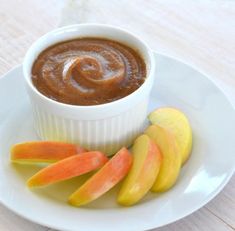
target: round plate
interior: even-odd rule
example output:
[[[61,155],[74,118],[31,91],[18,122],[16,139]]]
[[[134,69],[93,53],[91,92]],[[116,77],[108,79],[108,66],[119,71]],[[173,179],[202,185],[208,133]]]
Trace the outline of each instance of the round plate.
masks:
[[[102,197],[88,206],[81,208],[70,207],[66,202],[67,198],[86,178],[77,178],[42,189],[31,191],[25,185],[26,179],[35,173],[40,167],[17,165],[11,164],[9,160],[9,149],[14,143],[38,139],[33,129],[32,116],[29,100],[24,89],[21,66],[14,69],[0,79],[0,157],[0,202],[16,213],[27,219],[46,226],[58,229],[74,231],[80,230],[113,231],[127,231],[144,230],[159,227],[175,221],[195,211],[212,199],[226,184],[234,172],[235,160],[235,142],[228,137],[235,137],[235,112],[223,93],[205,76],[183,63],[156,53],[157,72],[155,84],[150,98],[150,111],[161,106],[169,106],[178,108],[186,114],[191,122],[193,133],[193,151],[191,157],[182,170],[176,186],[164,194],[149,194],[137,205],[129,208],[117,206],[116,201],[118,186]]]

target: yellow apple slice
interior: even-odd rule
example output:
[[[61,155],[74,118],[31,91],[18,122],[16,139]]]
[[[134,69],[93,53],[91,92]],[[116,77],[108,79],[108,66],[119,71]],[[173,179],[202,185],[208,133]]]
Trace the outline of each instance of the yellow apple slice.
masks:
[[[156,144],[146,135],[140,135],[135,141],[131,150],[133,157],[133,164],[131,169],[123,183],[117,199],[118,203],[122,205],[129,206],[134,204],[138,202],[150,189],[153,185],[154,181],[155,181],[159,171],[162,158],[159,150]]]
[[[163,127],[156,125],[150,125],[145,132],[157,145],[159,148],[163,158],[160,168],[159,173],[155,181],[151,190],[155,192],[162,192],[166,191],[172,187],[175,183],[179,175],[181,166],[181,155],[179,151],[178,145],[174,136],[171,132]]]
[[[162,126],[170,130],[175,136],[177,142],[179,146],[180,152],[182,156],[182,165],[184,164],[189,157],[191,152],[192,146],[192,131],[188,120],[184,114],[180,111],[176,109],[172,108],[160,108],[150,113],[149,117],[148,117],[152,124],[154,124]]]

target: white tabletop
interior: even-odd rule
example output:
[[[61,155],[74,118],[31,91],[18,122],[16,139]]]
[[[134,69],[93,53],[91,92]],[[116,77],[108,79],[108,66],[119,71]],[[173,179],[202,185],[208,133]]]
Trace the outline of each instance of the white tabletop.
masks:
[[[135,0],[131,1],[123,0],[114,0],[110,1],[100,0],[81,0],[73,1],[53,0],[47,1],[39,0],[35,1],[25,0],[0,0],[0,75],[5,73],[17,64],[21,63],[24,55],[31,43],[44,33],[60,25],[71,23],[93,22],[108,23],[124,27],[132,31],[145,39],[153,49],[181,59],[197,68],[206,74],[220,86],[234,105],[235,103],[235,13],[235,2],[230,0],[199,1],[180,0],[182,1],[158,0]],[[231,231],[235,229],[235,175],[220,194],[209,203],[198,211],[179,221],[153,231],[181,231],[185,230],[200,231],[216,230],[221,231],[226,230]],[[35,230],[45,231],[49,228],[26,221],[0,205],[0,230],[28,231]],[[61,7],[63,8],[61,17]]]

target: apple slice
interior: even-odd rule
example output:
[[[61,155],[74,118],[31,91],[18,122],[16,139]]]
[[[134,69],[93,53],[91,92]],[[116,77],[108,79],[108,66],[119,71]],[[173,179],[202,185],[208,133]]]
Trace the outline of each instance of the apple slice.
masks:
[[[12,162],[21,163],[32,163],[36,162],[43,163],[51,163],[86,151],[86,150],[79,146],[78,145],[60,142],[52,141],[32,141],[34,142],[29,142],[21,143],[14,145],[11,149],[11,160]]]
[[[75,206],[79,206],[84,205],[96,199],[105,193],[113,187],[124,178],[130,169],[132,164],[132,157],[129,152],[126,148],[122,148],[119,152],[110,159],[100,170],[89,179],[76,191],[71,195],[68,201],[71,205]]]
[[[57,162],[45,168],[44,168],[37,173],[28,180],[27,185],[30,187],[36,187],[45,186],[65,180],[87,173],[103,166],[108,160],[108,159],[103,153],[96,151],[92,151],[94,152],[87,152],[77,155],[72,156]]]
[[[171,188],[175,183],[179,175],[181,166],[181,155],[179,151],[178,145],[174,136],[171,132],[163,127],[156,125],[150,125],[145,132],[157,145],[158,146],[163,157],[162,163],[161,164],[159,173],[153,186],[151,190],[155,192],[163,192]]]
[[[184,164],[189,157],[191,152],[192,146],[192,131],[188,120],[184,114],[180,111],[176,109],[172,108],[160,108],[150,113],[149,117],[148,117],[152,124],[156,124],[157,125],[162,126],[170,130],[175,136],[177,142],[179,146],[180,152],[182,156],[182,165]]]
[[[122,205],[129,206],[134,204],[138,202],[150,189],[153,185],[159,172],[160,166],[162,159],[161,154],[156,144],[146,135],[141,135],[136,139],[134,143],[131,151],[133,155],[133,164],[131,169],[123,183],[117,199],[118,203]]]

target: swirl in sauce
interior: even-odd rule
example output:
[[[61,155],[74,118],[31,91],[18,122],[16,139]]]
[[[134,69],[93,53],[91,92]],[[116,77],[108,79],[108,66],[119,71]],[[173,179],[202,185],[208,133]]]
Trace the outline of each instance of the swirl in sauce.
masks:
[[[75,105],[94,105],[106,103],[114,101],[124,97],[132,93],[142,85],[146,76],[146,65],[142,58],[136,51],[129,47],[118,42],[110,40],[98,38],[81,38],[56,44],[46,49],[39,55],[34,64],[32,70],[32,81],[36,88],[44,95],[52,99],[63,103]]]

